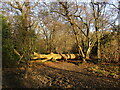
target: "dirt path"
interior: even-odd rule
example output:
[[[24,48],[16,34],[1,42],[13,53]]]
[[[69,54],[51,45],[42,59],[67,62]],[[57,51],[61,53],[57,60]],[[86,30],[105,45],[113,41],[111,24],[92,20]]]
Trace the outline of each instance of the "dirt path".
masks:
[[[70,71],[81,72],[85,71],[86,68],[92,66],[94,64],[91,64],[91,65],[87,63],[85,64],[76,65],[72,63],[64,62],[47,62],[45,63],[44,64],[44,65],[55,68],[59,69],[68,70]]]
[[[21,71],[3,71],[3,87],[6,88],[40,88],[110,88],[108,89],[116,88],[120,89],[119,82],[120,84],[120,80],[113,79],[104,77],[99,77],[92,74],[87,73],[87,71],[85,71],[85,67],[88,67],[88,65],[82,65],[78,66],[71,63],[63,62],[56,63],[51,62],[47,62],[43,64],[38,64],[38,63],[33,65],[29,71],[27,80],[25,79],[21,73],[23,72]]]

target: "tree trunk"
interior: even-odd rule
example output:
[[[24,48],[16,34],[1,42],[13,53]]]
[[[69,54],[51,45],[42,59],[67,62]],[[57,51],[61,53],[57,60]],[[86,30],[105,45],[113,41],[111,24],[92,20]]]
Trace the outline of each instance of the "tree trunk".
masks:
[[[52,53],[45,55],[47,54],[39,54],[34,52],[34,57],[31,58],[34,59],[45,59],[43,60],[39,60],[42,61],[46,61],[52,59],[75,59],[80,57],[79,54],[60,54],[62,53],[58,54]],[[34,61],[33,60],[33,62],[34,62]]]
[[[117,55],[117,61],[116,59],[117,62],[120,61],[120,30],[119,32],[120,28],[120,25],[118,25],[117,32],[117,46],[118,44],[117,48],[117,52],[118,50]],[[118,24],[120,24],[120,1],[117,3],[119,3],[118,10],[119,10],[118,13]]]
[[[97,30],[97,36],[98,48],[97,53],[98,59],[101,59],[101,52],[100,49],[101,51],[100,47],[101,49],[100,41],[100,34]]]
[[[88,44],[88,48],[86,54],[86,59],[90,59],[90,54],[93,47],[96,41],[92,42],[89,42]]]
[[[120,30],[120,29],[119,25],[117,29],[116,41],[117,45],[115,46],[117,46],[117,50],[116,50],[114,59],[116,59],[113,61],[118,62],[119,61],[120,55],[120,32],[117,30]]]
[[[90,54],[92,49],[92,45],[91,47],[90,45],[86,53],[86,59],[90,59]]]
[[[86,62],[85,55],[83,51],[81,45],[80,47],[79,37],[77,31],[77,27],[74,22],[75,21],[71,21],[73,25],[73,29],[75,36],[78,48],[79,53],[80,55],[80,51],[82,56],[83,62]]]
[[[79,53],[79,55],[81,51],[81,53],[83,58],[83,62],[86,62],[85,57],[85,55],[80,44],[79,40],[79,36],[77,30],[78,27],[77,26],[74,20],[75,19],[71,19],[73,18],[69,16],[68,5],[67,7],[67,2],[65,2],[65,5],[63,2],[59,2],[62,6],[64,9],[66,13],[65,14],[66,19],[67,18],[71,25],[73,29],[76,40],[78,48]]]

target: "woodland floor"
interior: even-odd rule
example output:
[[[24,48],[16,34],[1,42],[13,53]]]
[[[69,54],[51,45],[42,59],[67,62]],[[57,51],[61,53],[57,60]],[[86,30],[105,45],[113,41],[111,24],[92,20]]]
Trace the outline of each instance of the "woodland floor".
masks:
[[[116,78],[118,79],[103,76],[91,73],[86,69],[88,68],[95,65],[96,64],[91,63],[81,64],[77,65],[72,63],[64,62],[47,62],[43,63],[33,63],[33,65],[29,69],[28,74],[28,78],[24,78],[23,75],[24,70],[23,68],[17,69],[19,68],[4,68],[2,72],[2,85],[3,89],[6,88],[63,88],[61,89],[68,88],[73,88],[77,89],[82,88],[98,88],[103,89],[108,88],[112,90],[113,90],[113,88],[117,90],[118,89],[120,89],[120,78]]]

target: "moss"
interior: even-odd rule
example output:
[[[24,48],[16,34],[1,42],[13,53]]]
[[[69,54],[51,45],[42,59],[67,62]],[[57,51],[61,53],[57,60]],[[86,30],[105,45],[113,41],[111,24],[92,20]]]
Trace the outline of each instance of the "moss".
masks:
[[[116,75],[116,73],[110,73],[111,77],[112,76]]]

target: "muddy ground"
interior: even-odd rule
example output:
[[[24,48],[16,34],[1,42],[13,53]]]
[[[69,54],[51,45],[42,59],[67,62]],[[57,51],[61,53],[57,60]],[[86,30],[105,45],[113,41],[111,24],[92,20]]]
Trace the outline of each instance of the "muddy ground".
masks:
[[[21,69],[15,68],[4,68],[2,72],[3,72],[2,75],[3,78],[2,85],[3,88],[63,88],[61,89],[68,88],[73,88],[77,89],[82,88],[91,88],[89,89],[97,88],[104,89],[108,88],[112,90],[115,89],[120,89],[120,79],[115,79],[102,76],[98,76],[89,72],[88,72],[86,68],[87,68],[94,65],[95,64],[79,64],[79,66],[72,63],[64,62],[47,62],[43,63],[33,63],[31,67],[28,72],[28,77],[26,78],[24,78],[24,68],[19,68]]]

